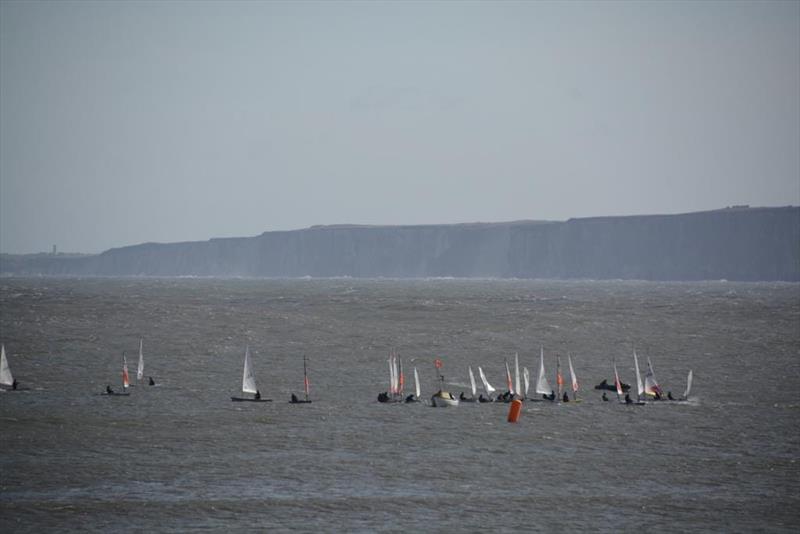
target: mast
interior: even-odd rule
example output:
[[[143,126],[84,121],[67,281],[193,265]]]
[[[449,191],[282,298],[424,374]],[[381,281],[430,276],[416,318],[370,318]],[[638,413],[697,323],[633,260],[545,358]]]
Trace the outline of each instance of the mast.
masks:
[[[521,394],[520,373],[519,364],[518,351],[515,355],[515,391],[517,395],[522,396]]]
[[[304,384],[305,400],[308,401],[309,399],[309,382],[307,374],[307,370],[306,357],[304,353],[303,357],[304,375]]]
[[[557,389],[558,393],[557,396],[557,400],[560,401],[562,397],[563,377],[561,373],[560,362],[560,356],[557,355],[556,379],[557,385]]]
[[[415,390],[415,394],[418,401],[420,397],[420,386],[418,374],[417,369],[418,368],[414,367]]]
[[[509,393],[513,396],[515,392],[513,387],[511,374],[509,366],[507,360],[505,360],[505,364],[507,380],[507,385]]]

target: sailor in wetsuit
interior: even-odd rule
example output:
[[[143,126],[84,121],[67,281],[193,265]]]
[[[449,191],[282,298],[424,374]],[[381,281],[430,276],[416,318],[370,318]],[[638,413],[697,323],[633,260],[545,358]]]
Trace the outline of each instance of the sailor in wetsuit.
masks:
[[[149,385],[151,386],[155,386],[156,384],[153,378],[151,377],[149,377]]]
[[[627,404],[631,404],[632,402],[632,401],[629,394],[626,394],[625,397],[625,403]]]
[[[604,401],[608,401],[608,398],[605,392],[603,392],[602,396],[602,400]]]
[[[299,399],[297,397],[294,393],[292,393],[290,402],[293,403],[299,403]]]
[[[260,400],[261,398],[260,390],[257,390],[255,394],[255,398],[256,400]]]
[[[107,385],[106,390],[106,394],[111,395],[115,394],[114,393],[113,389],[109,386],[111,385]]]
[[[570,400],[566,391],[563,393],[562,402],[569,402]]]

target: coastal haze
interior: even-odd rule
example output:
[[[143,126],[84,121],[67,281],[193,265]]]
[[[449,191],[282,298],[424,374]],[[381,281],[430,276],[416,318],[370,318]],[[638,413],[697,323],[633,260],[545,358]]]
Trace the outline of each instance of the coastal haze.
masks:
[[[240,531],[299,532],[450,531],[795,531],[800,518],[800,144],[800,2],[22,2],[0,1],[0,337],[19,388],[0,388],[0,531]],[[575,362],[581,402],[525,401],[519,423],[507,423],[508,405],[501,402],[432,409],[429,400],[438,387],[469,395],[468,368],[481,366],[499,392],[505,391],[505,363],[515,357],[536,376],[542,347],[549,383],[555,387],[556,358]],[[682,395],[690,369],[695,383],[689,401],[627,405],[592,388],[619,366],[622,381],[635,386],[633,350],[675,397]],[[387,388],[391,350],[402,356],[407,393],[416,367],[422,380],[422,404],[378,403]],[[249,348],[264,403],[230,402],[241,393],[244,354]],[[104,395],[107,386],[120,390],[123,358],[134,378],[141,339],[147,378],[126,396]],[[302,390],[304,360],[308,363],[312,404],[288,404]]]
[[[462,530],[466,531],[557,530],[620,532],[647,528],[666,531],[796,531],[800,506],[800,412],[795,394],[800,388],[800,289],[797,284],[712,282],[686,283],[422,280],[0,279],[0,325],[14,375],[30,390],[0,393],[0,530],[144,530],[394,531]],[[566,355],[571,354],[581,386],[578,403],[525,402],[519,424],[506,423],[509,404],[463,404],[456,408],[377,403],[377,394],[388,389],[388,352],[394,347],[403,359],[407,392],[417,367],[425,401],[436,389],[434,358],[442,359],[446,388],[469,394],[468,366],[482,366],[493,386],[505,391],[504,362],[519,353],[521,364],[536,374],[543,345],[549,383],[555,387],[556,354],[566,374]],[[690,404],[662,402],[639,407],[604,401],[592,385],[612,379],[615,358],[623,381],[635,385],[632,354],[636,349],[643,364],[651,358],[658,382],[677,397],[683,393],[689,368],[695,373]],[[157,387],[136,386],[129,397],[99,396],[107,384],[119,389],[123,350],[134,374],[140,337],[144,339],[145,375],[154,377]],[[232,403],[228,397],[241,394],[243,356],[249,345],[261,394],[273,403]],[[312,405],[289,405],[290,392],[302,393],[304,355],[308,358]]]
[[[0,253],[62,252],[91,253],[147,242],[171,243],[256,235],[331,224],[414,225],[684,213],[738,206],[800,206],[800,3],[784,2],[3,2],[0,12]]]

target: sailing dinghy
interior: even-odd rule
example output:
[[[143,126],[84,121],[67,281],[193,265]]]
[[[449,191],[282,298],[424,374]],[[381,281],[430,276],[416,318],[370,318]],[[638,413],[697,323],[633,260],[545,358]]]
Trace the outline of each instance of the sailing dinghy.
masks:
[[[544,396],[550,398],[551,396],[554,401],[555,395],[547,380],[545,372],[543,357],[543,346],[540,353],[540,367],[537,381],[536,386],[536,393]]]
[[[649,356],[648,359],[648,370],[645,376],[644,391],[645,395],[652,397],[656,400],[662,400],[664,396],[662,390],[655,377],[655,376]]]
[[[245,401],[250,402],[270,402],[272,399],[265,399],[261,398],[260,391],[258,390],[249,351],[249,347],[247,346],[244,361],[242,389],[243,393],[249,393],[254,395],[254,398],[231,396],[231,401],[241,402]]]
[[[679,400],[679,402],[687,402],[689,399],[689,395],[691,391],[693,378],[693,374],[692,370],[689,370],[687,378],[687,386],[685,391],[683,395]]]
[[[471,397],[465,397],[462,391],[459,400],[462,402],[478,402],[477,393],[477,387],[475,377],[470,365],[468,367],[468,371],[470,379]]]
[[[127,396],[131,394],[127,391],[130,385],[128,370],[127,361],[124,351],[123,356],[122,383],[123,392],[116,392],[109,386],[106,387],[106,391],[102,394],[109,396]]]
[[[305,399],[298,399],[296,395],[292,394],[290,402],[292,404],[300,404],[309,403],[313,402],[309,398],[309,382],[307,372],[307,367],[306,358],[304,354],[303,358],[304,378],[304,389]]]
[[[570,355],[568,354],[568,362],[571,380],[571,386],[573,393],[573,402],[581,402],[581,399],[578,398],[578,393],[579,385],[576,374],[574,370]]]
[[[405,400],[406,403],[416,403],[420,402],[420,394],[421,392],[418,372],[416,367],[414,367],[414,377],[415,387],[414,394],[408,396]]]
[[[486,400],[481,400],[481,402],[493,402],[493,394],[496,390],[488,381],[484,372],[480,366],[478,366],[479,375],[483,385],[484,389],[486,392],[487,396]],[[480,399],[483,399],[483,396],[481,395]]]
[[[11,388],[11,390],[16,390],[18,384],[16,380],[14,379],[9,366],[4,347],[4,345],[0,344],[0,385],[6,387]]]

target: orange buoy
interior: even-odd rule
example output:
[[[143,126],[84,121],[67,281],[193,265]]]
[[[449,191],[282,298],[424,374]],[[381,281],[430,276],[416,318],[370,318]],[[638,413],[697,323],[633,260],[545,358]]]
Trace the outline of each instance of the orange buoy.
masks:
[[[511,404],[510,409],[508,416],[508,422],[513,423],[518,422],[521,412],[522,405],[522,401],[518,399],[514,399]]]

